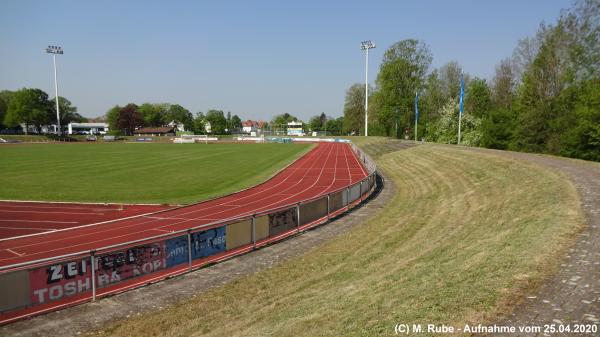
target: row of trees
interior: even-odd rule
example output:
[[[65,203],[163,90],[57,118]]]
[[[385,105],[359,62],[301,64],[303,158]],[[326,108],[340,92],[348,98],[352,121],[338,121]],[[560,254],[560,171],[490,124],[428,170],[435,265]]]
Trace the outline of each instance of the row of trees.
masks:
[[[310,131],[324,132],[328,135],[340,135],[344,134],[344,118],[343,116],[336,118],[331,117],[326,115],[324,112],[319,115],[313,116],[308,123],[308,127]]]
[[[242,128],[242,122],[239,116],[235,115],[232,116],[230,111],[226,114],[221,110],[217,110],[211,109],[204,114],[201,112],[197,112],[195,120],[195,131],[198,133],[204,133],[206,122],[210,123],[212,133],[217,134],[223,134],[237,132]]]
[[[412,136],[414,125],[414,101],[416,91],[420,96],[419,108],[420,114],[418,134],[430,142],[456,143],[457,139],[460,76],[463,72],[466,84],[462,140],[468,145],[522,151],[548,153],[600,161],[600,2],[591,0],[579,0],[571,9],[564,11],[554,25],[541,24],[536,36],[520,40],[511,57],[501,60],[490,82],[465,73],[457,62],[450,62],[437,69],[431,69],[432,55],[427,45],[421,41],[410,39],[397,42],[386,50],[373,88],[369,91],[369,134],[400,137]],[[364,85],[354,84],[347,90],[344,111],[344,126],[346,131],[364,132]]]
[[[143,127],[159,127],[166,126],[171,123],[184,125],[185,130],[199,134],[204,134],[206,131],[206,124],[210,123],[212,134],[223,134],[241,129],[241,119],[236,115],[232,116],[229,111],[226,116],[222,110],[210,110],[205,114],[201,112],[197,112],[195,116],[188,110],[180,105],[176,104],[160,103],[145,103],[139,106],[133,103],[129,103],[123,107],[116,105],[107,112],[105,116],[111,130],[118,133],[127,134],[132,134],[135,129]]]
[[[54,98],[49,98],[47,93],[40,89],[34,88],[23,88],[16,91],[11,91],[5,90],[0,92],[0,129],[8,128],[13,129],[19,128],[21,124],[25,124],[25,133],[29,132],[30,127],[34,127],[37,133],[41,132],[43,126],[57,123],[56,116],[56,106]],[[64,129],[69,122],[83,122],[87,120],[77,113],[77,108],[66,98],[59,96],[58,99],[61,125]]]
[[[305,123],[303,127],[306,132],[316,131],[317,132],[324,132],[329,135],[342,135],[347,133],[344,127],[344,118],[343,116],[336,118],[328,116],[324,112],[319,115],[316,115],[310,118],[308,123]],[[285,114],[276,115],[266,127],[272,130],[285,130],[287,123],[294,121],[302,122],[303,121],[288,113],[283,113]]]

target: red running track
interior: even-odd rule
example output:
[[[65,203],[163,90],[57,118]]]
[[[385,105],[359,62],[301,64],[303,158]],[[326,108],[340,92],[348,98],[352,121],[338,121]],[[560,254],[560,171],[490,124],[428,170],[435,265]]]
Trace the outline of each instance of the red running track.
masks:
[[[236,217],[246,216],[289,205],[329,193],[364,179],[368,173],[347,143],[319,143],[315,148],[275,176],[267,181],[254,187],[228,196],[158,213],[120,220],[99,225],[48,233],[41,235],[0,241],[0,266],[4,266],[94,249],[168,233]],[[64,220],[68,221],[69,217],[65,215]]]
[[[0,239],[4,239],[14,237],[54,231],[74,227],[129,217],[159,211],[170,207],[166,205],[128,205],[106,204],[88,204],[68,203],[0,201]]]

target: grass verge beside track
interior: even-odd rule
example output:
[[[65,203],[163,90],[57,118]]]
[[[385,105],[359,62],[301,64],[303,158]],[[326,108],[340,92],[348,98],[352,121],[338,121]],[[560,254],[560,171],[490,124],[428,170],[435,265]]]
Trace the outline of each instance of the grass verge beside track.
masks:
[[[0,146],[0,162],[2,169],[0,176],[0,199],[23,200],[139,203],[188,203],[236,191],[260,183],[310,149],[311,145],[305,144],[188,144],[67,143],[63,144],[25,144]]]
[[[556,266],[556,260],[572,240],[583,222],[576,190],[562,175],[535,165],[491,155],[470,152],[458,147],[425,145],[400,151],[384,150],[372,155],[377,158],[378,166],[396,186],[396,195],[375,217],[338,238],[271,269],[251,275],[202,294],[179,305],[123,321],[100,332],[104,336],[351,336],[393,336],[396,323],[446,324],[485,323],[512,305],[516,295],[537,285]],[[357,139],[358,144],[376,141]]]

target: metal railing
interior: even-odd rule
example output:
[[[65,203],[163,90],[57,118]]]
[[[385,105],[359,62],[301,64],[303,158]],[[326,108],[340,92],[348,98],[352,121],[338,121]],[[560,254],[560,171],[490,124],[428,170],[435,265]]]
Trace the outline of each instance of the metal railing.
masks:
[[[120,292],[188,272],[219,261],[250,251],[321,224],[362,202],[376,188],[376,167],[371,158],[351,143],[351,148],[367,170],[367,176],[358,182],[302,201],[263,211],[255,214],[239,216],[168,233],[88,250],[0,267],[0,325],[25,317],[88,301],[93,301],[99,297]]]

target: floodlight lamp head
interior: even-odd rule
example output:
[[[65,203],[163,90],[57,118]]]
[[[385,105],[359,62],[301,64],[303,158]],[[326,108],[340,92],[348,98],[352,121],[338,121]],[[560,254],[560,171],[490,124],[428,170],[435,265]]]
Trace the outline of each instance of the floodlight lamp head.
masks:
[[[46,51],[47,53],[56,54],[63,54],[63,52],[62,47],[58,46],[55,46],[49,45],[47,49],[46,47]]]
[[[369,40],[361,42],[361,49],[365,50],[374,48],[376,47],[375,43]]]

